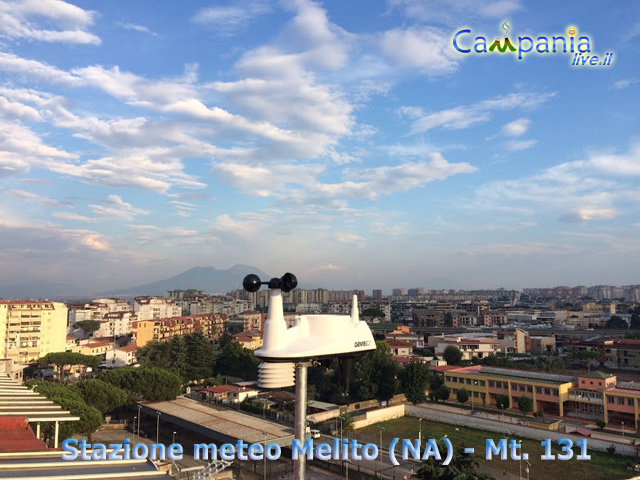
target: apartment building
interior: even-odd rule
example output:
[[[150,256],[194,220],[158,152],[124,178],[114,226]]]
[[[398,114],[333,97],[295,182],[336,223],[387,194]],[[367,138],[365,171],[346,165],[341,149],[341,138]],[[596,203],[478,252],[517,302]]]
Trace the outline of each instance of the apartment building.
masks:
[[[79,345],[73,347],[71,351],[77,353],[90,356],[102,356],[104,359],[108,353],[114,350],[114,342],[109,340],[101,340],[99,341],[91,342]]]
[[[555,336],[530,336],[530,343],[531,347],[530,352],[533,356],[534,355],[550,354],[556,352],[556,340]]]
[[[152,297],[147,296],[143,297],[136,297],[134,300],[134,311],[140,321],[178,317],[182,316],[182,309],[176,302],[176,300],[162,297]]]
[[[246,332],[234,336],[233,342],[238,343],[243,347],[249,350],[256,350],[262,348],[263,340],[261,334],[246,334]]]
[[[424,335],[412,333],[410,327],[406,326],[397,326],[395,330],[385,335],[385,339],[401,340],[407,342],[411,344],[414,350],[422,350],[425,348]]]
[[[34,362],[49,353],[56,352],[64,352],[66,347],[67,318],[68,310],[65,304],[56,302],[19,300],[15,301],[0,300],[0,354],[6,359],[10,359],[19,364],[24,364]]]
[[[141,348],[151,341],[156,341],[163,342],[170,341],[173,336],[178,335],[185,335],[191,333],[201,333],[205,336],[211,339],[217,339],[224,332],[228,318],[225,314],[210,314],[208,315],[203,315],[176,317],[160,319],[144,320],[138,320],[133,323],[133,333],[136,345]]]
[[[139,348],[141,348],[134,344],[130,345],[116,348],[113,352],[113,367],[131,366],[137,364],[137,360],[136,353]]]
[[[440,327],[444,326],[445,320],[445,313],[442,311],[431,309],[422,309],[416,308],[412,310],[412,315],[414,326],[425,327]],[[454,321],[453,326],[457,326]]]
[[[465,388],[476,401],[487,406],[496,406],[496,396],[505,394],[509,399],[509,410],[518,411],[518,401],[521,396],[527,396],[533,400],[533,412],[543,409],[545,413],[561,417],[575,413],[585,418],[602,418],[608,423],[624,424],[634,428],[639,427],[640,383],[630,382],[618,382],[616,376],[597,372],[576,376],[560,375],[493,367],[474,366],[444,369],[444,382],[450,389],[450,399],[455,400],[458,390]],[[442,367],[431,367],[435,370],[443,370]]]
[[[411,343],[402,340],[390,339],[383,340],[388,344],[392,351],[394,356],[408,357],[413,354],[413,347]]]
[[[254,332],[262,332],[264,323],[266,319],[266,314],[253,310],[247,310],[238,315],[239,319],[243,321],[243,331]]]
[[[463,353],[462,360],[470,360],[474,357],[481,359],[500,351],[500,346],[498,340],[493,336],[484,334],[454,335],[429,336],[429,345],[434,351],[435,355],[442,356],[445,350],[449,346],[453,346],[459,349]]]

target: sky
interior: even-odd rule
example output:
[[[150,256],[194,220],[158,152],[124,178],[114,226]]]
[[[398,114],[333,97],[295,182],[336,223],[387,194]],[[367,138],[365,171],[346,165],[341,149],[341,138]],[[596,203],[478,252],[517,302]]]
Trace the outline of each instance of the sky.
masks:
[[[412,287],[465,289],[640,283],[640,2],[588,2],[435,0],[267,1],[124,1],[0,0],[0,285],[38,281],[59,282],[96,292],[165,279],[197,265],[228,268],[241,262],[277,275],[291,270],[303,282],[331,289]],[[579,66],[572,52],[547,52],[539,37],[561,36],[570,43],[569,28],[575,28],[575,48],[584,36]],[[527,52],[483,52],[482,41],[505,40]],[[611,52],[610,65],[588,65],[591,55],[601,61]]]

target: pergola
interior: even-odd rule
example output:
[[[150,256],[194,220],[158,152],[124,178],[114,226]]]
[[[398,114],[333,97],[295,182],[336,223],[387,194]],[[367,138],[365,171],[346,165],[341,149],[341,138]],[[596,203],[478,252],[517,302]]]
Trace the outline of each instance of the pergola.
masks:
[[[8,375],[4,374],[0,374],[0,417],[25,417],[29,423],[36,423],[36,435],[39,440],[41,436],[40,426],[41,422],[55,422],[55,428],[54,447],[58,449],[59,437],[59,422],[68,421],[78,421],[79,417],[75,416],[41,395],[18,383]]]

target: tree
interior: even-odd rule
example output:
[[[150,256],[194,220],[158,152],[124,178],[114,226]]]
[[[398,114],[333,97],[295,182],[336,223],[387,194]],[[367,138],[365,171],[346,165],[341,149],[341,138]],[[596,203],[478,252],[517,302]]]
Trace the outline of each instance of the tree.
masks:
[[[549,373],[559,372],[563,371],[565,367],[564,362],[561,357],[557,356],[549,355],[544,355],[537,358],[535,362],[535,366],[536,370],[543,371]]]
[[[57,368],[59,381],[64,381],[65,373],[65,369],[70,366],[77,365],[83,365],[87,367],[95,368],[101,364],[101,358],[97,356],[89,356],[78,353],[70,352],[54,352],[46,355],[38,360],[39,365],[42,367],[47,367],[53,365]]]
[[[439,400],[445,401],[449,399],[450,393],[450,389],[445,384],[441,384],[438,388],[435,393],[435,396],[436,402]]]
[[[606,422],[601,418],[597,418],[595,422],[597,427],[599,430],[603,430],[605,428],[606,424]]]
[[[447,363],[449,365],[459,365],[462,359],[463,354],[457,347],[453,345],[448,345],[445,349],[443,353],[443,358]]]
[[[581,362],[585,362],[589,373],[590,371],[591,361],[598,359],[601,355],[599,352],[590,350],[579,350],[573,354],[573,357]]]
[[[637,310],[632,314],[631,318],[630,323],[630,329],[640,329],[640,314]]]
[[[419,361],[413,361],[405,365],[404,373],[405,383],[405,392],[407,399],[415,405],[426,401],[426,392],[429,387],[430,372],[427,364]]]
[[[502,394],[498,394],[497,396],[496,394],[496,404],[497,408],[502,409],[508,409],[510,405],[510,397],[507,395]]]
[[[453,316],[451,312],[446,312],[444,316],[444,326],[447,327],[453,327]]]
[[[385,314],[381,309],[372,307],[364,310],[363,311],[361,315],[364,317],[381,318],[385,318]]]
[[[629,328],[629,326],[625,320],[619,316],[615,315],[613,315],[608,321],[606,325],[606,328],[613,329],[620,329],[625,330]]]
[[[175,399],[180,393],[182,381],[180,377],[174,372],[154,367],[142,368],[128,367],[119,367],[104,372],[96,378],[116,386],[127,392],[127,403],[129,404],[144,400],[149,401],[163,401]]]
[[[86,335],[90,335],[99,330],[101,326],[101,322],[97,320],[83,320],[75,323],[75,328],[81,328]]]
[[[462,388],[457,391],[456,397],[458,401],[462,404],[466,403],[469,399],[469,392],[464,388]]]
[[[464,453],[465,446],[461,446],[455,447],[450,461],[448,465],[443,465],[442,460],[438,460],[432,455],[428,460],[421,462],[415,477],[420,480],[496,480],[492,475],[477,472],[478,468],[482,463],[478,456]],[[447,451],[447,447],[441,439],[436,442],[438,450],[443,459]]]
[[[352,385],[353,396],[358,400],[364,400],[375,399],[386,401],[393,397],[398,390],[400,384],[398,378],[399,369],[397,361],[393,358],[393,354],[388,344],[382,341],[376,341],[376,350],[370,351],[358,358],[354,366]]]
[[[525,396],[521,396],[518,400],[518,407],[525,415],[533,409],[533,399],[529,397]]]
[[[78,392],[71,387],[50,382],[46,382],[28,381],[25,386],[37,392],[69,412],[73,415],[81,418],[77,421],[73,422],[63,422],[60,426],[59,437],[65,439],[75,434],[90,435],[97,430],[102,423],[103,419],[101,413],[96,409],[86,404]],[[45,427],[45,436],[49,438],[53,438],[53,424],[50,424]]]
[[[251,350],[248,350],[238,343],[230,342],[225,345],[221,350],[220,355],[217,360],[216,370],[223,375],[227,375],[244,378],[250,380],[257,379],[258,373],[258,366],[260,362]]]
[[[341,415],[342,420],[341,424],[344,431],[353,431],[354,429],[354,420],[352,415],[348,413],[344,413],[346,414]]]
[[[76,384],[71,387],[74,390],[82,397],[86,404],[97,409],[102,414],[109,412],[125,404],[127,400],[127,393],[123,390],[111,384],[95,379],[89,379]]]

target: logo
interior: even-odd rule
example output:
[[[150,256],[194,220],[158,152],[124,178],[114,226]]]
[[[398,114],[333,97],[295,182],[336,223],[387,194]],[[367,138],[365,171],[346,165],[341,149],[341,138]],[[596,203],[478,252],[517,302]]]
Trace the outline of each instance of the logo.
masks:
[[[610,66],[614,53],[608,52],[601,56],[592,53],[593,42],[588,35],[577,36],[577,28],[573,26],[567,28],[566,34],[564,33],[552,36],[541,34],[536,37],[530,36],[519,36],[512,41],[508,37],[510,26],[508,20],[500,26],[504,33],[504,39],[497,38],[492,42],[488,41],[485,35],[479,34],[474,36],[471,29],[467,28],[457,31],[452,38],[452,44],[454,49],[463,54],[509,53],[516,55],[518,60],[523,60],[527,54],[570,54],[572,59],[571,65],[576,66],[584,65],[593,66]]]
[[[369,341],[356,341],[354,344],[354,348],[364,347],[370,345],[371,342]]]

